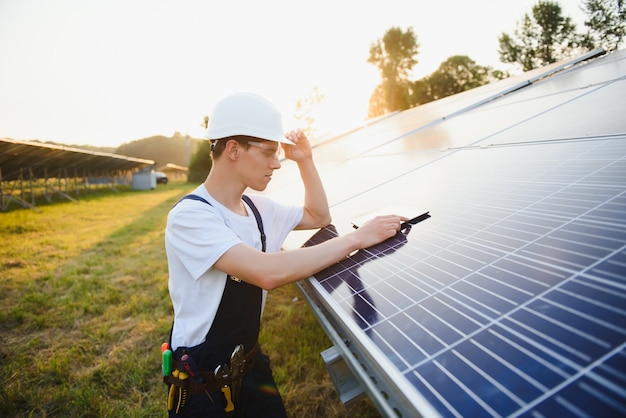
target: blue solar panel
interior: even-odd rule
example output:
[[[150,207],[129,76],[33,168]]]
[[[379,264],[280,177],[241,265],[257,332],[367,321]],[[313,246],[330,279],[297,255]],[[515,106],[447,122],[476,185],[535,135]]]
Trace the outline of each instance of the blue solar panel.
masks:
[[[328,305],[352,321],[395,368],[443,416],[509,416],[539,413],[549,417],[584,412],[596,417],[601,410],[612,416],[626,413],[626,371],[625,362],[626,331],[626,136],[614,139],[484,149],[486,160],[514,166],[505,176],[495,176],[483,167],[463,172],[463,179],[437,192],[454,198],[457,203],[452,211],[433,201],[432,217],[380,245],[359,252],[314,276],[316,283],[329,296]],[[337,234],[333,227],[314,235],[308,246]],[[394,187],[404,188],[411,178],[396,179]],[[438,167],[434,165],[424,172],[426,178],[436,175]],[[469,156],[460,153],[449,157],[451,163]],[[401,203],[408,205],[413,199],[404,197]],[[379,191],[384,194],[389,185]]]
[[[313,235],[304,245],[312,245],[351,230],[351,220],[389,206],[407,208],[406,216],[415,216],[428,208],[430,217],[384,243],[356,253],[299,284],[326,332],[384,416],[626,416],[626,116],[626,50],[580,64],[573,60],[499,85],[480,89],[388,117],[316,148],[315,156],[327,189],[335,224]],[[293,194],[292,174],[271,193],[276,197]],[[286,172],[296,168],[286,163]]]

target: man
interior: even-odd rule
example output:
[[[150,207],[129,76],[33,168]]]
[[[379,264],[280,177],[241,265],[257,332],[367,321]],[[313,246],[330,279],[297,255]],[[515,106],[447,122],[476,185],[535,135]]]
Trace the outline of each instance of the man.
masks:
[[[174,311],[170,344],[174,359],[174,371],[164,379],[169,384],[168,405],[170,416],[234,417],[285,417],[285,410],[272,375],[268,358],[260,351],[257,341],[266,291],[309,276],[335,263],[356,250],[371,246],[395,235],[406,218],[393,215],[377,217],[353,232],[312,247],[280,251],[283,242],[292,229],[312,229],[327,226],[331,220],[326,194],[313,160],[310,142],[300,130],[284,134],[280,114],[270,102],[254,94],[240,93],[226,97],[217,103],[209,119],[207,138],[212,141],[212,168],[205,182],[186,198],[177,203],[168,216],[165,239],[169,270],[169,289]],[[274,171],[280,168],[279,147],[284,151],[284,157],[297,163],[305,192],[304,205],[299,207],[280,204],[260,195],[243,195],[247,188],[262,192],[266,188]]]

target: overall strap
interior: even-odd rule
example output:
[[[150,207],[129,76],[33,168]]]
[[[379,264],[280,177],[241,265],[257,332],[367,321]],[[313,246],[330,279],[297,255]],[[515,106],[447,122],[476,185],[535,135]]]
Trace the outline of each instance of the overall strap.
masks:
[[[246,202],[251,209],[255,217],[257,224],[261,237],[262,247],[262,251],[265,252],[266,250],[266,236],[264,232],[263,224],[261,216],[258,210],[248,195],[242,195],[242,199]],[[188,194],[181,198],[174,206],[183,200],[188,199],[193,200],[200,201],[212,206],[208,201],[200,196],[193,194]]]
[[[204,202],[204,203],[210,205],[208,206],[212,206],[208,201],[200,196],[193,194],[188,194],[181,198],[174,206],[175,206],[181,201],[187,199],[199,201]]]
[[[248,195],[242,195],[242,199],[247,203],[253,212],[256,219],[259,231],[260,231],[262,244],[262,252],[266,252],[266,237],[264,231],[262,219],[258,210]]]

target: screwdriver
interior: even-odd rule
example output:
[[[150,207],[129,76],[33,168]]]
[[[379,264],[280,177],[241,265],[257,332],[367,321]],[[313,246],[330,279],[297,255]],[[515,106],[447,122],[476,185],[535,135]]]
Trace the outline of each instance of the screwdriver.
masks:
[[[163,376],[168,376],[171,374],[172,370],[172,351],[168,348],[166,348],[162,353],[162,362]]]

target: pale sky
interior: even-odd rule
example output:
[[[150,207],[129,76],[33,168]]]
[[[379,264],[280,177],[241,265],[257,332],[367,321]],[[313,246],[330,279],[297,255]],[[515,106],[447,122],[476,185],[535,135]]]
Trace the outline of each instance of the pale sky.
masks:
[[[510,69],[499,62],[497,37],[503,32],[512,33],[525,13],[529,13],[538,0],[380,0],[319,0],[306,2],[297,0],[0,0],[0,137],[21,140],[35,139],[78,145],[113,146],[154,135],[171,136],[175,131],[203,138],[202,117],[209,114],[214,103],[226,94],[242,91],[256,92],[274,102],[284,115],[286,130],[298,127],[292,118],[296,100],[304,97],[316,86],[324,92],[327,113],[317,116],[322,129],[357,124],[365,118],[370,95],[380,80],[378,69],[367,62],[370,45],[382,37],[390,27],[412,28],[420,45],[414,80],[428,75],[451,55],[467,55],[479,64],[501,69]],[[582,0],[559,0],[564,15],[572,18],[582,32],[585,15],[581,12]]]

